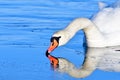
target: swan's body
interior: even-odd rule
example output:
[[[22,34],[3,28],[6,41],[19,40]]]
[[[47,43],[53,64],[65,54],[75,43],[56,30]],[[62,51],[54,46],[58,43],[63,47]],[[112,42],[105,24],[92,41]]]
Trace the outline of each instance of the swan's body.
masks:
[[[57,37],[61,36],[60,41],[59,39],[59,43],[58,47],[59,46],[66,44],[79,30],[83,30],[84,31],[87,38],[87,43],[88,47],[102,47],[115,46],[120,45],[120,21],[119,23],[120,19],[120,7],[113,8],[111,7],[107,7],[109,8],[104,8],[94,16],[92,20],[90,20],[86,18],[78,18],[74,20],[64,29],[59,31],[54,34],[53,33],[53,37]]]
[[[120,50],[120,47],[113,47],[111,48],[88,48],[88,52],[87,50],[85,61],[82,67],[78,68],[75,67],[74,64],[73,64],[69,61],[63,58],[58,58],[59,62],[59,68],[56,70],[58,71],[67,73],[72,76],[78,78],[83,78],[88,76],[96,69],[104,70],[107,71],[111,71],[120,72],[120,56],[119,58],[120,54],[120,51],[116,51],[119,50]]]
[[[104,8],[106,6],[102,4],[99,4],[104,6],[100,8],[103,10],[100,11],[95,15],[94,16],[91,20],[86,18],[78,18],[72,21],[65,29],[58,31],[54,33],[51,39],[51,42],[52,44],[57,43],[54,45],[50,45],[50,46],[48,50],[49,53],[53,51],[57,46],[65,45],[79,30],[83,30],[85,32],[87,44],[88,47],[103,47],[116,46],[120,45],[120,21],[119,23],[120,19],[120,1],[118,1],[115,5],[114,7],[110,7]]]

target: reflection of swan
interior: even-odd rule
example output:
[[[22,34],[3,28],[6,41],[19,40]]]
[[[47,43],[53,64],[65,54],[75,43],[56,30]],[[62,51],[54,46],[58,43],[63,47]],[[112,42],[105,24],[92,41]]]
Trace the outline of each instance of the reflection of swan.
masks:
[[[48,49],[49,54],[52,51],[58,46],[64,45],[65,44],[75,35],[77,31],[82,30],[84,31],[86,36],[87,42],[88,47],[100,47],[115,46],[120,45],[120,35],[119,37],[120,31],[120,22],[119,24],[120,18],[120,9],[118,6],[113,8],[112,7],[104,8],[98,13],[93,17],[92,21],[86,18],[78,18],[74,20],[64,29],[59,31],[54,34],[53,35],[51,39],[51,44],[49,48]]]
[[[99,69],[107,71],[111,71],[120,72],[120,56],[119,58],[120,54],[120,51],[116,51],[119,50],[120,50],[120,47],[114,47],[110,48],[88,48],[88,52],[87,50],[85,61],[82,67],[79,68],[79,69],[75,67],[72,63],[67,60],[63,58],[58,58],[59,64],[58,62],[59,66],[57,70],[58,71],[67,73],[72,76],[78,78],[82,78],[87,76],[91,74],[96,68]]]

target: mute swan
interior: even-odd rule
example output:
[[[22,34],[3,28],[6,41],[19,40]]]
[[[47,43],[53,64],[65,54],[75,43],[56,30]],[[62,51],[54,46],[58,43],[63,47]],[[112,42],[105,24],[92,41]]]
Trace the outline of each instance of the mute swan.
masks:
[[[46,53],[49,54],[57,47],[60,46],[65,45],[79,30],[83,30],[85,32],[87,44],[88,47],[97,47],[101,48],[106,47],[116,46],[120,45],[120,21],[119,23],[120,19],[120,0],[115,4],[114,4],[115,6],[114,7],[110,7],[102,8],[102,10],[101,10],[95,15],[94,16],[91,20],[86,18],[78,18],[72,21],[65,29],[58,31],[54,33],[51,39],[51,43],[49,48],[47,49]],[[54,59],[54,60],[50,58],[52,56],[48,56],[51,61],[52,62],[57,63],[56,61],[58,60]],[[89,64],[88,62],[87,64]]]
[[[73,65],[75,64],[73,64],[69,61],[64,58],[55,57],[48,54],[47,54],[49,59],[51,60],[49,61],[53,61],[51,63],[55,69],[56,70],[60,72],[68,73],[70,75],[77,78],[83,78],[89,76],[95,69],[99,69],[107,71],[111,71],[120,72],[120,56],[119,58],[120,54],[120,47],[114,47],[110,48],[111,47],[107,48],[88,48],[86,55],[85,61],[83,65],[81,66],[83,67],[77,68]]]
[[[76,34],[79,30],[83,30],[85,33],[87,42],[87,46],[90,47],[104,47],[115,46],[120,45],[120,21],[119,23],[120,19],[120,8],[118,3],[120,3],[120,1],[116,3],[116,7],[110,7],[104,8],[95,15],[91,20],[86,18],[78,18],[72,21],[65,29],[58,31],[54,33],[51,39],[51,44],[47,51],[49,52],[47,53],[51,53],[56,47],[64,45]]]

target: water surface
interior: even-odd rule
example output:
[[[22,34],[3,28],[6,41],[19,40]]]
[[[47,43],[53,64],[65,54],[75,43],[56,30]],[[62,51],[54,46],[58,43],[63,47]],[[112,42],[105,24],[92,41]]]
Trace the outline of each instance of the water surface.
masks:
[[[80,0],[51,0],[10,0],[12,1],[6,0],[0,0],[0,80],[52,80],[79,80],[81,79],[74,78],[66,74],[59,73],[52,70],[50,66],[49,61],[46,57],[45,52],[49,45],[49,40],[52,34],[56,31],[62,29],[68,25],[72,20],[76,18],[81,17],[91,18],[93,14],[94,14],[99,10],[98,5],[98,1],[103,1],[107,3],[107,4],[111,4],[117,0]],[[75,37],[66,45],[58,48],[52,54],[56,56],[63,57],[69,60],[75,64],[76,66],[80,66],[82,64],[84,57],[84,51],[81,45],[83,45],[82,44],[84,40],[83,38],[84,36],[82,31],[79,31]],[[99,70],[95,70],[92,75],[88,77],[83,79],[84,80],[119,80],[120,78],[119,77],[120,73],[114,72],[107,72]]]

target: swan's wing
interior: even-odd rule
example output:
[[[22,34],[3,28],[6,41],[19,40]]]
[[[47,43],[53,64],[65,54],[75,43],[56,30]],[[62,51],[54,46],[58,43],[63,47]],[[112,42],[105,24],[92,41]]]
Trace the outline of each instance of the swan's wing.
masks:
[[[106,34],[102,34],[105,35],[105,39],[107,40],[106,43],[108,46],[120,45],[120,31],[115,31],[117,32]]]
[[[105,43],[109,46],[119,45],[120,43],[120,34],[119,36],[120,32],[120,8],[105,8],[99,12],[94,18],[93,21],[96,25],[100,31],[100,33],[101,31],[107,41],[106,42],[108,43]]]
[[[105,8],[98,12],[93,18],[94,19],[92,19],[95,24],[101,32],[106,34],[113,33],[117,31],[118,32],[119,31],[120,33],[120,8],[116,7],[118,8],[114,8],[110,7],[109,8]]]

